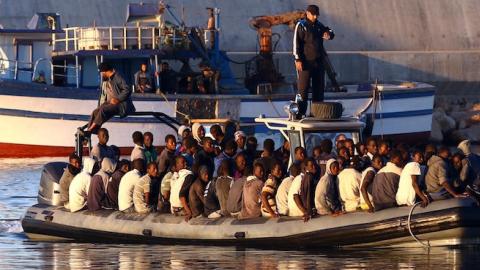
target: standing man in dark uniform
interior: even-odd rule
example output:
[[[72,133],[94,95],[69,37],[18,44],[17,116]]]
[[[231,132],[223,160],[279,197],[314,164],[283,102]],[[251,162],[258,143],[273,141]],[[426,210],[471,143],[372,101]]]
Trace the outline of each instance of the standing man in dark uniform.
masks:
[[[324,100],[325,77],[325,60],[326,54],[323,45],[323,40],[332,40],[334,37],[334,33],[330,28],[325,26],[317,20],[319,13],[319,7],[315,5],[309,5],[306,10],[306,18],[301,20],[297,23],[294,31],[293,46],[293,52],[295,59],[295,64],[298,75],[297,87],[302,99],[299,105],[299,117],[306,114],[308,103],[308,90],[311,80],[312,102],[320,102]]]
[[[131,98],[131,92],[128,86],[122,77],[117,73],[115,71],[111,65],[107,63],[101,63],[98,68],[101,74],[102,83],[101,86],[101,95],[98,108],[93,111],[88,126],[87,131],[95,134],[102,125],[116,115],[124,117],[131,113],[136,111]]]

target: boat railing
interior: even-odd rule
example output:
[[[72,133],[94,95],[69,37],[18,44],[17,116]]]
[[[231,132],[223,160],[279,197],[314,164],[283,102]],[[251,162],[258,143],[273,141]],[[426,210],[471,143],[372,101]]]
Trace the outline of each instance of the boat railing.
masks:
[[[174,27],[169,28],[154,26],[114,26],[110,27],[74,27],[64,28],[62,33],[57,33],[53,34],[52,43],[54,52],[65,52],[83,50],[118,50],[159,49],[164,47],[179,48],[187,48],[189,44],[188,34],[186,30],[179,29]],[[211,33],[218,30],[204,30],[203,41],[205,45],[211,42]]]
[[[73,79],[78,88],[79,81],[79,77],[81,66],[76,67],[67,65],[54,65],[50,59],[44,58],[40,58],[33,62],[26,61],[12,60],[0,58],[0,78],[30,82],[35,81],[36,77],[43,71],[45,75],[45,79],[50,78],[44,82],[48,84],[53,84],[55,77],[63,77],[67,79]],[[55,69],[63,69],[65,73],[55,73]],[[70,69],[73,74],[69,74]]]

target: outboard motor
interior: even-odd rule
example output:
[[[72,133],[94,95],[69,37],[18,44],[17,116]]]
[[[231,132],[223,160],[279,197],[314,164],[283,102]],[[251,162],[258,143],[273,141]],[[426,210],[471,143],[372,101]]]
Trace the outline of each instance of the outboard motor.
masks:
[[[51,162],[44,165],[42,172],[38,194],[37,201],[41,204],[45,204],[55,206],[61,206],[60,195],[60,187],[59,182],[65,168],[67,168],[68,163],[62,162]]]

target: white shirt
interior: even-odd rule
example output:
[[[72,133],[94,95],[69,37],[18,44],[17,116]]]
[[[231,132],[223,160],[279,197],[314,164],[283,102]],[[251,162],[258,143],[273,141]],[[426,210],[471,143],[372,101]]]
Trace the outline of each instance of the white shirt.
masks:
[[[348,212],[355,211],[360,204],[360,190],[361,174],[353,168],[346,168],[339,173],[338,176],[339,193],[340,197],[344,204],[345,210]]]
[[[131,156],[130,160],[133,161],[136,159],[141,159],[145,160],[144,147],[135,144],[134,148],[132,149]]]
[[[192,174],[192,172],[186,169],[183,169],[178,172],[175,172],[171,180],[170,184],[171,188],[170,192],[170,201],[171,207],[175,207],[179,208],[183,207],[183,206],[180,200],[180,192],[181,190],[186,177]]]
[[[288,177],[284,178],[277,190],[276,196],[276,200],[277,210],[279,214],[284,215],[288,215],[288,193],[294,179],[293,175]]]
[[[301,185],[303,178],[304,174],[301,174],[294,178],[288,193],[288,201],[287,199],[288,207],[288,215],[291,216],[303,216],[303,212],[299,209],[294,199],[294,195],[300,195]]]
[[[398,205],[406,205],[411,206],[415,204],[415,198],[416,194],[414,189],[412,185],[412,175],[421,176],[421,171],[420,164],[416,162],[409,162],[403,169],[401,175],[400,174],[399,186],[398,190],[396,194],[396,200]]]
[[[82,172],[75,176],[72,181],[69,188],[69,207],[71,212],[75,212],[80,210],[86,206],[88,193],[91,179],[91,173],[95,164],[95,160],[91,158],[85,158],[83,162],[84,166]]]
[[[138,181],[140,180],[141,176],[139,171],[135,169],[131,171],[126,173],[122,178],[120,182],[118,196],[118,200],[119,210],[122,211],[126,210],[131,207],[133,206],[133,196],[134,188]]]

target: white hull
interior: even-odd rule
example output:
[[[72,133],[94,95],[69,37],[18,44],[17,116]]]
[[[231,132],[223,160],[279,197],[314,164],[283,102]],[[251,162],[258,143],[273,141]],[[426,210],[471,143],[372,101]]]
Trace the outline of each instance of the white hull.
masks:
[[[56,97],[50,93],[38,93],[17,95],[11,93],[5,93],[0,88],[0,146],[7,147],[11,145],[59,147],[74,147],[74,133],[77,128],[86,124],[92,110],[98,105],[94,97],[86,98],[65,98],[65,93],[60,97]],[[375,118],[372,130],[372,135],[384,135],[391,136],[402,135],[407,137],[411,134],[429,136],[432,122],[432,115],[435,89],[431,86],[426,84],[418,84],[417,88],[411,89],[402,88],[391,84],[383,90],[382,97],[376,109],[371,106],[366,112],[369,119]],[[156,121],[152,121],[152,117],[138,118],[129,117],[124,119],[116,119],[105,124],[106,128],[110,130],[110,143],[122,148],[131,147],[131,134],[136,130],[144,132],[149,131],[154,133],[154,145],[164,145],[163,138],[168,134],[177,134],[169,127]],[[274,97],[270,100],[261,96],[221,96],[208,98],[215,98],[236,100],[241,99],[237,108],[238,114],[241,122],[254,125],[253,119],[262,114],[266,117],[286,117],[283,107],[289,100],[285,97]],[[333,94],[328,92],[325,100],[341,102],[344,107],[344,116],[350,116],[367,107],[371,100],[370,93],[366,92],[357,92],[354,86],[350,86],[348,93]],[[170,96],[168,102],[156,96],[133,99],[138,111],[150,111],[161,112],[172,117],[176,117],[176,96]],[[268,133],[266,129],[256,124],[255,133]],[[82,91],[78,90],[65,89],[63,91]],[[266,136],[259,134],[260,141]],[[0,153],[4,158],[9,155]],[[193,98],[204,98],[198,95]]]

